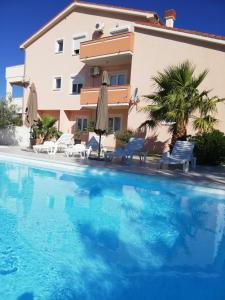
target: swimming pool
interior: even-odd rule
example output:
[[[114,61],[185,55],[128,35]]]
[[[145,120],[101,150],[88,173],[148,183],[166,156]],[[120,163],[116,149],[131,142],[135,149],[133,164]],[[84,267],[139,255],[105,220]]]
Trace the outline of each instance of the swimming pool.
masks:
[[[79,168],[74,173],[35,167],[26,163],[0,162],[0,300],[23,300],[38,299],[65,300],[69,299],[84,300],[126,300],[171,300],[221,300],[225,298],[225,192],[192,185],[186,185],[181,182],[154,177],[111,171],[105,169]]]

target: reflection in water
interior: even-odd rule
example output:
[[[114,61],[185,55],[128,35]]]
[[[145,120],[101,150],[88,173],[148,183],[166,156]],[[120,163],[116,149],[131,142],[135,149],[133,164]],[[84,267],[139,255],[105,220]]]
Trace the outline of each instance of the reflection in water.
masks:
[[[113,173],[88,169],[73,175],[56,173],[52,171],[42,170],[20,165],[0,164],[0,293],[6,299],[16,299],[28,295],[38,299],[107,299],[112,300],[127,299],[134,300],[139,299],[185,299],[225,299],[225,294],[225,196],[196,190],[189,186],[176,184],[172,181],[120,173]]]

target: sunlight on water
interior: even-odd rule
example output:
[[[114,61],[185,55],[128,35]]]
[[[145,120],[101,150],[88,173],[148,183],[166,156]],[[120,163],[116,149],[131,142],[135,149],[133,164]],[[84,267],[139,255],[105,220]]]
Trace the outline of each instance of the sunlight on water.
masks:
[[[225,192],[177,183],[171,180],[164,180],[157,178],[88,168],[80,170],[75,174],[69,174],[34,168],[25,165],[9,163],[0,163],[0,299],[7,300],[53,299],[104,300],[178,299],[219,300],[225,299]]]

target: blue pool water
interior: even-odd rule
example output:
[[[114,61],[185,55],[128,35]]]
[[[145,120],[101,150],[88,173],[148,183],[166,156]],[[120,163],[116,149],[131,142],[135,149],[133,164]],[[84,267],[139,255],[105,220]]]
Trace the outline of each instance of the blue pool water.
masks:
[[[21,164],[0,162],[0,300],[28,300],[32,299],[55,300],[75,299],[80,300],[188,300],[225,300],[225,192],[178,183],[174,180],[169,180],[132,174],[111,172],[104,169],[81,168],[74,174],[42,169]]]

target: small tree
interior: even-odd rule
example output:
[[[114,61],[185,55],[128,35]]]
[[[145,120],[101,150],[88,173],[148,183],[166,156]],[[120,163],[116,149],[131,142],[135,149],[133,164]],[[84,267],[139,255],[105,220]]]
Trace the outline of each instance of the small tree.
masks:
[[[192,138],[195,144],[195,155],[197,158],[197,162],[200,164],[218,165],[222,163],[225,163],[225,137],[224,133],[219,131],[220,130],[212,130],[211,132],[200,134]]]
[[[115,132],[115,135],[116,139],[117,139],[122,142],[127,143],[129,142],[130,138],[134,137],[134,132],[131,130],[126,130],[124,131],[119,131]]]
[[[0,128],[4,128],[11,125],[21,125],[21,119],[18,115],[16,111],[17,111],[17,106],[12,104],[10,99],[8,100],[7,100],[3,98],[1,99],[0,100]]]
[[[33,137],[36,139],[41,139],[42,141],[43,142],[49,139],[54,138],[58,138],[61,134],[61,133],[55,126],[57,119],[54,118],[50,116],[43,116],[42,118],[38,119],[37,123],[33,126]]]
[[[209,91],[205,90],[201,92],[199,91],[199,87],[207,75],[207,70],[205,70],[197,76],[194,76],[195,68],[188,60],[182,64],[165,69],[163,73],[158,73],[158,76],[153,77],[157,90],[154,94],[145,97],[152,102],[143,108],[144,111],[148,113],[149,117],[141,126],[142,127],[147,125],[152,128],[158,126],[162,122],[170,123],[169,128],[172,135],[171,143],[173,146],[177,139],[181,139],[185,140],[187,137],[187,126],[191,118],[194,119],[193,125],[196,130],[200,132],[210,132],[214,127],[217,121],[214,115],[217,110],[217,104],[225,100],[214,97],[210,98]]]

